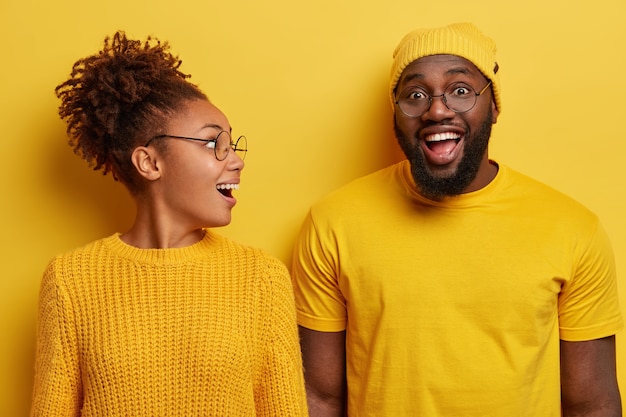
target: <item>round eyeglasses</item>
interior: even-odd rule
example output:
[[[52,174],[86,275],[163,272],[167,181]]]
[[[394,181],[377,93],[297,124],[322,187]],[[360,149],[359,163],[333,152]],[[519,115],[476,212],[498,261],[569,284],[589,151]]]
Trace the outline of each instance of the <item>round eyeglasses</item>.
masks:
[[[143,146],[148,147],[152,141],[162,138],[167,138],[180,139],[203,142],[206,147],[214,150],[215,158],[219,161],[225,160],[231,148],[244,161],[247,151],[247,140],[246,136],[240,136],[233,144],[231,134],[227,131],[221,131],[214,139],[204,139],[181,136],[165,134],[158,135],[153,137]]]
[[[456,113],[462,113],[470,111],[476,104],[478,97],[485,92],[492,82],[490,81],[481,91],[477,92],[469,85],[462,83],[455,83],[448,86],[441,95],[431,95],[427,93],[425,89],[415,85],[404,88],[396,98],[395,102],[402,113],[409,117],[419,117],[428,111],[432,104],[432,99],[440,97],[447,108]]]

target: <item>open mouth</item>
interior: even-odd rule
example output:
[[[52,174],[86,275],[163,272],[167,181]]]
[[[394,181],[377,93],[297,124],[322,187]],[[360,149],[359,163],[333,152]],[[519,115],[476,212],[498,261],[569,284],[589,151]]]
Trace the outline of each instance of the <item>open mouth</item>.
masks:
[[[217,186],[217,190],[223,195],[227,197],[232,197],[232,191],[234,190],[238,190],[239,188],[239,184],[218,184]]]
[[[452,132],[444,132],[431,135],[425,137],[425,143],[429,150],[436,154],[441,155],[445,155],[449,154],[454,151],[462,136],[458,133]]]

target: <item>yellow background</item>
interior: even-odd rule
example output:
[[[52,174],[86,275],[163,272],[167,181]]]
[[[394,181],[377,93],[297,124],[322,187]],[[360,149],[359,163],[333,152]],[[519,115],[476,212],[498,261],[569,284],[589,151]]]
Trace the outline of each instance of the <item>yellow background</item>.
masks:
[[[100,49],[104,36],[122,28],[135,38],[152,34],[169,41],[183,60],[183,68],[230,118],[235,134],[247,134],[250,147],[233,223],[222,232],[244,243],[262,247],[289,263],[292,243],[309,204],[351,179],[397,161],[400,155],[392,133],[387,81],[392,49],[410,28],[471,20],[498,43],[504,107],[492,139],[492,157],[566,192],[598,213],[610,235],[616,254],[622,304],[626,307],[626,239],[625,134],[626,60],[624,52],[626,5],[623,0],[569,1],[530,0],[523,2],[496,1],[322,0],[303,2],[289,0],[151,1],[115,0],[92,2],[69,0],[3,0],[0,4],[0,39],[3,45],[0,72],[0,226],[1,234],[0,291],[0,416],[18,416],[27,414],[32,381],[37,291],[42,270],[52,255],[126,228],[133,218],[130,200],[120,185],[88,168],[67,146],[64,125],[59,119],[53,88],[67,77],[74,60]],[[618,338],[618,365],[620,382],[626,393],[626,345],[621,334]]]

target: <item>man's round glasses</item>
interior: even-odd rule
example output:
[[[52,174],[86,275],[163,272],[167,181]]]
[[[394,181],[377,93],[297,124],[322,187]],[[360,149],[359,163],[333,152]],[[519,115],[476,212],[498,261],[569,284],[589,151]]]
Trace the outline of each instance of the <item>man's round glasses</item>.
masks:
[[[214,150],[215,158],[219,161],[225,160],[230,150],[234,150],[239,157],[244,160],[247,152],[247,138],[244,136],[239,136],[237,140],[233,143],[230,133],[227,131],[221,131],[214,139],[204,139],[180,136],[175,135],[163,134],[155,136],[148,141],[144,146],[149,146],[152,141],[162,138],[167,138],[180,139],[203,142],[206,147]]]
[[[431,106],[433,98],[440,97],[447,108],[456,113],[462,113],[467,112],[474,108],[479,96],[484,93],[491,84],[491,80],[481,91],[477,92],[469,85],[462,83],[456,83],[449,85],[441,95],[429,95],[423,88],[416,86],[409,86],[403,89],[397,97],[395,102],[401,111],[408,117],[419,117],[428,111]]]

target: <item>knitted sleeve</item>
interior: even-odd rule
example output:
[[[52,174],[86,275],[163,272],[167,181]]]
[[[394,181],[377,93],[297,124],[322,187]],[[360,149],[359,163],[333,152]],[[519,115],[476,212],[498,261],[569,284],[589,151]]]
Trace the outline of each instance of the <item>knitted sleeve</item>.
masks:
[[[295,315],[295,306],[289,273],[284,265],[277,260],[270,260],[266,271],[267,277],[263,278],[264,305],[263,309],[266,313],[260,324],[263,330],[260,342],[260,348],[262,352],[261,367],[255,388],[255,402],[258,416],[308,416],[304,386],[303,372],[300,347]]]
[[[61,284],[58,274],[59,258],[50,263],[44,274],[41,285],[39,299],[35,376],[31,412],[31,417],[44,416],[64,417],[69,416],[79,416],[82,398],[82,390],[79,370],[77,341],[74,320],[71,303]]]

